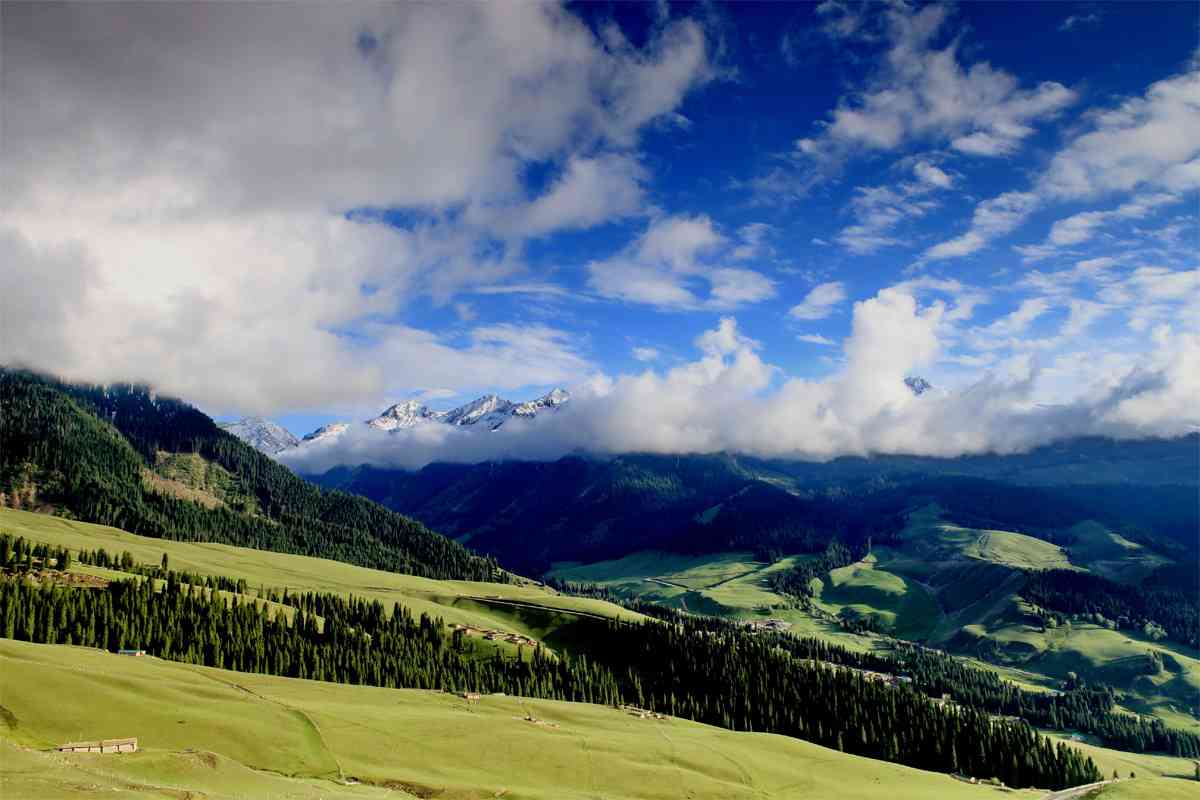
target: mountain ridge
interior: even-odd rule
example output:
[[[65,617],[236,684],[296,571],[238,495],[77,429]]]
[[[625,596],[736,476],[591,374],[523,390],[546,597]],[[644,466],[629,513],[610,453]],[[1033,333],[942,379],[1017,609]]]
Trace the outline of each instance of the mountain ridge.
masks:
[[[421,425],[439,423],[457,427],[493,431],[498,429],[514,417],[531,419],[543,412],[556,410],[570,400],[570,393],[557,387],[542,396],[529,400],[515,402],[490,393],[446,411],[436,411],[418,400],[412,399],[391,405],[376,416],[360,423],[374,430],[388,433],[411,429]],[[299,438],[278,424],[260,417],[245,417],[237,420],[219,423],[220,427],[269,456],[275,456],[286,451],[320,442],[330,442],[350,430],[356,423],[342,421],[326,424]]]

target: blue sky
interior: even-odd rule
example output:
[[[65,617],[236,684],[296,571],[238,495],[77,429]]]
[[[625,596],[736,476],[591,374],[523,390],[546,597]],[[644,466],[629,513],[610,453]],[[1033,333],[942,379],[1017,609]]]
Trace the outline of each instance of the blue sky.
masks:
[[[23,300],[43,332],[12,336],[3,358],[90,380],[144,379],[191,399],[218,417],[264,413],[300,434],[333,419],[362,418],[414,395],[441,409],[490,391],[521,400],[558,385],[603,396],[639,374],[661,379],[664,392],[716,356],[730,370],[745,351],[762,367],[745,381],[752,395],[775,398],[809,382],[817,393],[859,371],[919,373],[950,393],[998,380],[1024,387],[1013,408],[1068,404],[1125,391],[1137,369],[1187,371],[1197,336],[1197,189],[1200,185],[1200,74],[1195,3],[859,4],[832,0],[819,4],[524,4],[517,10],[390,5],[338,14],[302,8],[24,8],[5,15],[7,142],[16,191],[0,207],[0,247],[31,276],[53,271],[67,291]],[[1192,387],[1166,379],[1165,395],[1123,409],[1120,424],[1157,431]],[[155,43],[122,57],[120,36]],[[884,319],[896,296],[912,299],[892,323]],[[896,409],[865,408],[855,427]],[[48,89],[62,99],[51,109],[36,106]],[[175,42],[186,21],[202,34]],[[705,447],[739,442],[714,432]],[[705,335],[734,343],[706,350]]]

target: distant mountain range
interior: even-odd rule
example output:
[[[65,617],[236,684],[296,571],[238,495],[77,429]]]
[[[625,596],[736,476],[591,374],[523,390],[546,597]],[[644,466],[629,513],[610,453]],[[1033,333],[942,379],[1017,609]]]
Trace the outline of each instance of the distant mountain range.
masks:
[[[410,429],[426,424],[442,424],[493,432],[515,417],[532,419],[545,410],[555,410],[570,400],[570,394],[564,389],[556,388],[541,397],[521,402],[514,402],[492,394],[487,394],[461,406],[445,411],[435,411],[417,400],[410,400],[390,406],[378,415],[361,423],[378,431],[391,432]],[[247,417],[236,421],[220,423],[220,427],[264,453],[273,456],[290,449],[335,439],[351,429],[355,422],[337,422],[324,425],[299,439],[276,423],[259,417]]]
[[[557,409],[570,400],[570,393],[560,387],[540,397],[522,402],[514,402],[494,394],[486,394],[468,403],[446,411],[436,411],[417,400],[410,400],[392,405],[376,416],[361,423],[378,431],[393,432],[430,424],[443,424],[489,431],[497,430],[514,417],[533,418],[543,411]],[[299,439],[280,425],[260,417],[246,417],[236,421],[220,423],[220,427],[263,452],[272,456],[294,448],[335,439],[353,427],[356,423],[342,421],[324,425]],[[904,383],[916,397],[932,390],[933,386],[922,376],[905,377]]]

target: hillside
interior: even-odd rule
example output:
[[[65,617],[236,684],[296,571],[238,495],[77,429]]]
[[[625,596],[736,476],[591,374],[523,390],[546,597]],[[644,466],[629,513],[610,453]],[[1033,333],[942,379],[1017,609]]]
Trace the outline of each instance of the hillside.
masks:
[[[171,541],[136,535],[119,529],[23,511],[0,509],[0,531],[56,548],[65,547],[74,552],[101,548],[114,555],[129,551],[136,563],[155,565],[166,555],[172,568],[203,576],[236,576],[245,579],[252,595],[262,587],[293,592],[322,592],[383,602],[389,608],[397,601],[417,614],[426,613],[445,622],[511,633],[560,643],[580,618],[640,620],[642,615],[600,600],[562,595],[527,581],[500,584],[465,581],[442,581],[372,569],[332,560],[237,547],[223,544]],[[97,570],[77,563],[71,570],[85,573]]]
[[[7,796],[73,797],[103,788],[140,789],[139,797],[176,796],[185,789],[220,798],[288,792],[300,796],[348,797],[397,797],[566,799],[596,797],[725,799],[814,797],[858,800],[946,798],[968,800],[1002,796],[993,788],[969,785],[947,776],[852,756],[786,737],[728,731],[678,719],[641,719],[605,706],[487,696],[474,705],[447,693],[348,686],[235,673],[145,658],[133,660],[94,650],[0,640],[0,697],[7,712],[0,733],[7,742],[0,763],[0,790]],[[118,758],[48,755],[14,747],[44,748],[62,741],[112,736],[137,736],[142,752]],[[59,697],[88,696],[88,703],[63,705],[55,715],[44,714],[40,698],[51,694]],[[1037,798],[1042,792],[1005,793],[1008,797]]]
[[[924,642],[976,660],[1018,682],[1056,689],[1072,673],[1090,683],[1114,687],[1120,694],[1119,704],[1132,711],[1155,716],[1177,729],[1200,732],[1200,652],[1183,640],[1146,634],[1142,619],[1118,620],[1119,605],[1130,597],[1160,599],[1168,605],[1140,608],[1162,620],[1195,618],[1195,595],[1163,588],[1158,577],[1147,578],[1147,587],[1105,583],[1103,575],[1115,573],[1130,579],[1145,575],[1148,564],[1159,564],[1162,557],[1096,525],[1083,526],[1082,536],[1065,547],[1012,531],[970,529],[944,521],[939,507],[928,506],[909,515],[906,526],[889,544],[875,547],[869,556],[816,576],[807,596],[790,595],[779,579],[815,558],[809,555],[762,562],[749,552],[688,556],[649,551],[597,563],[558,562],[549,574],[557,580],[597,585],[618,597],[644,599],[683,610],[748,621],[778,620],[790,633],[819,637],[864,653],[884,649],[892,636]],[[1095,606],[1096,589],[1089,589],[1090,603],[1109,615],[1080,614],[1070,600],[1057,611],[1031,604],[1022,596],[1031,592],[1030,576],[1089,575],[1098,566],[1097,581],[1121,592],[1109,606]],[[1037,583],[1045,603],[1074,597],[1044,592]]]
[[[546,463],[433,464],[415,472],[362,466],[337,468],[310,478],[322,486],[359,494],[414,517],[523,573],[538,573],[561,561],[591,562],[618,559],[637,551],[660,550],[686,554],[740,551],[787,554],[820,551],[834,534],[847,543],[886,538],[904,528],[903,515],[930,502],[940,506],[948,520],[969,528],[988,528],[1053,539],[1090,522],[1164,555],[1196,554],[1194,532],[1200,524],[1194,497],[1200,482],[1196,436],[1122,444],[1085,439],[1021,456],[956,459],[840,459],[823,464],[770,461],[728,455],[688,456],[623,455],[603,459],[577,455]],[[1066,470],[1063,481],[1041,482],[1036,476]],[[1148,469],[1150,461],[1170,468]]]
[[[97,387],[71,386],[19,371],[1,370],[0,379],[0,506],[23,508],[53,507],[78,518],[164,538],[211,541],[327,557],[384,569],[432,577],[486,580],[502,577],[495,564],[417,523],[360,497],[320,490],[218,427],[205,415],[181,401],[159,397],[144,387],[124,386]]]

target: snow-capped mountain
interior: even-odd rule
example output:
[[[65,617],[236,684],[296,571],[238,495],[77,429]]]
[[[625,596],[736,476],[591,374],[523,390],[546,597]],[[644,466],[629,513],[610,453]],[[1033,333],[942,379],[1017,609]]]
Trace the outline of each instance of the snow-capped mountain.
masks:
[[[484,431],[494,431],[514,417],[532,418],[543,412],[556,410],[570,399],[569,392],[557,387],[547,394],[532,400],[516,403],[492,394],[485,395],[459,407],[446,411],[434,411],[418,401],[411,400],[391,406],[377,416],[362,423],[370,428],[385,432],[393,432],[430,424],[444,424]],[[299,440],[283,428],[269,421],[258,418],[249,418],[233,423],[224,423],[222,427],[268,455],[274,455],[298,446],[302,447],[335,440],[349,430],[356,423],[336,422],[319,427]]]
[[[570,399],[569,392],[560,388],[556,388],[543,396],[531,401],[526,401],[515,405],[512,410],[512,415],[526,417],[536,416],[537,413],[545,409],[555,409]]]
[[[220,427],[264,453],[271,456],[296,446],[301,442],[292,433],[275,423],[259,417],[248,417],[233,422],[219,423]]]
[[[565,390],[557,388],[543,396],[532,400],[516,403],[490,393],[449,411],[437,412],[414,400],[392,406],[377,417],[367,421],[371,427],[387,431],[411,428],[422,424],[439,423],[482,430],[496,430],[515,416],[528,418],[536,416],[540,411],[557,408],[569,400],[569,394]]]
[[[482,429],[494,430],[504,424],[513,414],[516,404],[490,393],[446,413],[438,421],[457,426],[478,426]]]
[[[310,443],[335,438],[349,429],[351,423],[341,422],[335,422],[323,426],[305,435],[302,440],[302,443]]]
[[[932,384],[922,377],[918,376],[911,376],[904,379],[904,383],[912,392],[916,396],[920,396],[933,388]]]
[[[390,431],[411,428],[424,422],[436,419],[439,415],[432,411],[426,406],[415,400],[410,400],[392,406],[373,419],[366,421],[367,425],[379,430]]]

